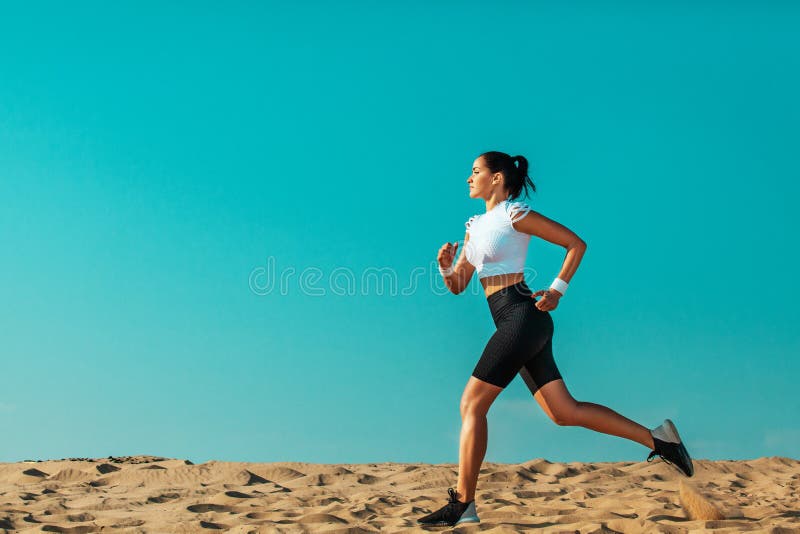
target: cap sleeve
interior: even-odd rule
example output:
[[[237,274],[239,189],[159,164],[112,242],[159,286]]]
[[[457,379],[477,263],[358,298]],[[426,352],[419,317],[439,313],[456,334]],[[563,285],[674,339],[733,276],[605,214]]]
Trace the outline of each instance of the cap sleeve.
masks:
[[[525,217],[531,210],[527,203],[521,202],[513,202],[509,204],[508,211],[512,223],[513,223],[518,221]]]
[[[465,226],[468,233],[470,230],[471,225],[474,221],[476,218],[476,216],[474,215],[468,219],[465,223]]]

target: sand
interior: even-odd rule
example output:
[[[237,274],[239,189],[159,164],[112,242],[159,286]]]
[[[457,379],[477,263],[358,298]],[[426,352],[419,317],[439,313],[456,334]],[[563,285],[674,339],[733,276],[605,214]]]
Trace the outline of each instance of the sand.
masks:
[[[11,532],[209,532],[217,529],[232,532],[319,532],[336,533],[425,531],[415,525],[416,518],[446,504],[447,488],[456,486],[457,465],[386,463],[375,464],[247,463],[211,461],[196,466],[185,460],[138,456],[132,457],[0,463],[0,531]],[[800,533],[800,461],[788,457],[767,457],[744,461],[695,460],[695,476],[688,479],[663,462],[557,463],[538,458],[519,464],[483,463],[475,500],[481,524],[456,527],[456,532],[541,532],[545,533],[736,532]]]

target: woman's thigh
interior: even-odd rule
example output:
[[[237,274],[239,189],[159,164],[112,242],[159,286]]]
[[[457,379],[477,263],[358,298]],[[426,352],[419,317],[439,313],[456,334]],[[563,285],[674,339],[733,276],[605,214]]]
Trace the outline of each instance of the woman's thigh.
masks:
[[[553,353],[553,341],[551,336],[540,351],[524,363],[519,371],[520,375],[528,388],[534,396],[546,384],[563,378],[556,364]]]

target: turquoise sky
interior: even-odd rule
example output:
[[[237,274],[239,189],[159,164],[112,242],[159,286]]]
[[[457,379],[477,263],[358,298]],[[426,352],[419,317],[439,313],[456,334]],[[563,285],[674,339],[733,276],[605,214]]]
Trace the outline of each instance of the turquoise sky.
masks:
[[[800,8],[783,3],[560,4],[502,3],[266,3],[65,3],[4,5],[0,23],[0,280],[0,420],[3,430],[0,461],[151,453],[194,460],[341,462],[457,462],[461,392],[494,327],[476,278],[462,295],[447,294],[431,269],[441,243],[464,238],[464,222],[486,206],[469,198],[466,183],[474,157],[489,149],[527,156],[538,192],[529,200],[533,208],[569,227],[588,243],[588,250],[554,316],[554,353],[569,390],[579,400],[604,404],[650,428],[672,417],[695,458],[742,459],[776,455],[799,457],[800,427],[797,250],[800,125]],[[649,451],[638,444],[578,427],[558,427],[546,417],[518,376],[490,409],[487,461],[642,461]],[[545,288],[559,271],[565,250],[534,237],[529,248],[527,282],[533,289]],[[264,289],[283,274],[285,288]],[[363,283],[376,271],[383,283]],[[338,291],[350,279],[355,290]]]

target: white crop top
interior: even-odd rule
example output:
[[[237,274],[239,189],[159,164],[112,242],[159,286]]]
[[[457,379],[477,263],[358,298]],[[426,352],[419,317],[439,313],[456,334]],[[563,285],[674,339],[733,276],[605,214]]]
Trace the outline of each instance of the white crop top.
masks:
[[[517,222],[531,211],[527,204],[517,201],[504,200],[486,213],[472,216],[465,224],[469,238],[464,250],[467,261],[475,267],[479,278],[502,274],[521,273],[524,267],[530,235],[513,229],[512,222]]]

